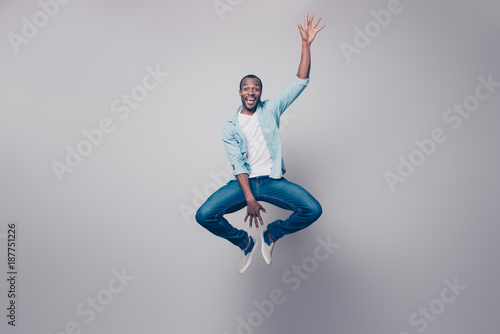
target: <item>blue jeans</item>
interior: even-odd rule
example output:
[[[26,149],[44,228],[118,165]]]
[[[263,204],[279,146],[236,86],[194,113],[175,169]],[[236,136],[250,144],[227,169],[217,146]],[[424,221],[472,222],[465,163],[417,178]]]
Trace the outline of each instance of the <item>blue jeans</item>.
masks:
[[[302,187],[283,178],[273,179],[268,176],[261,176],[248,179],[251,189],[256,200],[270,203],[276,206],[294,212],[285,220],[276,220],[267,226],[267,230],[272,240],[276,241],[284,236],[298,231],[307,227],[319,218],[322,213],[322,208],[319,202],[308,192]],[[201,207],[197,210],[196,217],[197,222],[215,235],[226,239],[241,249],[245,248],[248,242],[248,232],[233,227],[222,215],[235,212],[247,206],[243,192],[237,180],[232,180],[212,194]]]

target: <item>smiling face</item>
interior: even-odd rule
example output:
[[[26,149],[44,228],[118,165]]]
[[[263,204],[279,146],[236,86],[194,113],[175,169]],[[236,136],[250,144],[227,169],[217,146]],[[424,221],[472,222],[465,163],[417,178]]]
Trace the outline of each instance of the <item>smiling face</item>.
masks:
[[[256,77],[245,77],[241,82],[239,94],[243,105],[243,113],[248,113],[253,114],[255,111],[257,106],[260,102],[261,92],[262,85],[260,79]]]

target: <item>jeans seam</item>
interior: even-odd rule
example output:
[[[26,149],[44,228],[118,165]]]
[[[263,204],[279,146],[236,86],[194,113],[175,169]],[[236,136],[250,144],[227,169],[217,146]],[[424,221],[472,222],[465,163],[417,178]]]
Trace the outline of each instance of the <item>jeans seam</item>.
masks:
[[[218,215],[215,217],[219,219],[222,218],[223,218],[223,217],[229,209],[230,209],[245,202],[246,201],[242,201],[228,208],[225,208],[227,209],[223,211]]]
[[[258,196],[263,199],[267,198],[272,199],[278,202],[287,204],[288,205],[292,208],[294,212],[302,213],[302,211],[300,210],[292,204],[289,203],[277,198],[271,196],[267,196],[266,195],[262,196]]]

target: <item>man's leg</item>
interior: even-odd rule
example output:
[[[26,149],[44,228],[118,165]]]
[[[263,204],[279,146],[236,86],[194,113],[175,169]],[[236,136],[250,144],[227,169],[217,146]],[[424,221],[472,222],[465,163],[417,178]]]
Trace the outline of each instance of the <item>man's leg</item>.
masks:
[[[227,214],[240,210],[247,205],[244,195],[237,181],[233,180],[213,193],[197,211],[196,216],[197,222],[215,235],[224,238],[240,248],[243,249],[248,245],[249,239],[247,232],[233,227],[222,215]]]
[[[322,208],[319,202],[308,192],[300,186],[283,178],[277,179],[266,178],[262,183],[257,186],[258,189],[256,199],[268,202],[283,209],[294,211],[286,220],[277,220],[267,226],[267,232],[272,241],[274,242],[286,235],[299,231],[307,227],[319,218],[322,213]]]

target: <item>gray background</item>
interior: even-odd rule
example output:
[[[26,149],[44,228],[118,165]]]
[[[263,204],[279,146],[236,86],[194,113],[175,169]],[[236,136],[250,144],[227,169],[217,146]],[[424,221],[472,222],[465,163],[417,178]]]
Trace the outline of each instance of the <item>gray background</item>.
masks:
[[[36,1],[0,1],[0,147],[2,161],[0,165],[1,333],[62,333],[67,323],[75,322],[82,333],[238,333],[238,316],[246,319],[257,310],[253,302],[269,299],[272,290],[279,288],[287,299],[251,331],[255,333],[418,333],[422,326],[411,326],[409,316],[439,298],[447,280],[468,286],[422,333],[497,333],[499,310],[498,224],[500,191],[499,114],[500,91],[496,91],[455,131],[443,119],[444,111],[474,93],[480,75],[500,82],[500,4],[496,1],[400,1],[403,9],[349,64],[340,49],[341,42],[353,44],[355,29],[374,19],[369,13],[387,8],[388,1],[335,1],[235,0],[221,21],[211,0],[171,1],[73,1],[63,6],[17,54],[6,36],[11,32],[21,35],[22,17],[30,19],[40,8]],[[288,179],[308,189],[323,204],[324,214],[312,227],[281,240],[275,248],[272,267],[266,266],[259,253],[243,275],[237,273],[240,251],[229,243],[209,233],[182,212],[181,208],[197,209],[196,193],[211,193],[216,183],[210,173],[224,174],[227,162],[219,128],[240,104],[237,85],[243,75],[255,72],[264,82],[263,99],[277,95],[294,79],[300,56],[300,38],[295,22],[302,22],[306,11],[316,13],[326,25],[312,45],[311,84],[287,111],[291,115],[281,133]],[[82,130],[96,128],[103,117],[111,119],[116,128],[60,183],[50,165],[55,161],[64,163],[67,145],[74,147],[84,138]],[[392,193],[383,173],[397,170],[400,155],[407,157],[417,148],[414,140],[428,138],[434,128],[443,128],[448,139]],[[123,121],[109,108],[112,101],[141,83],[147,68],[158,65],[170,75]],[[18,222],[17,327],[6,325],[6,229],[11,221]],[[329,237],[341,246],[292,291],[281,275],[314,254],[318,237]],[[88,323],[75,309],[107,288],[115,269],[136,277]],[[264,203],[266,223],[290,214]],[[228,217],[234,225],[248,228],[242,223],[245,209]]]

